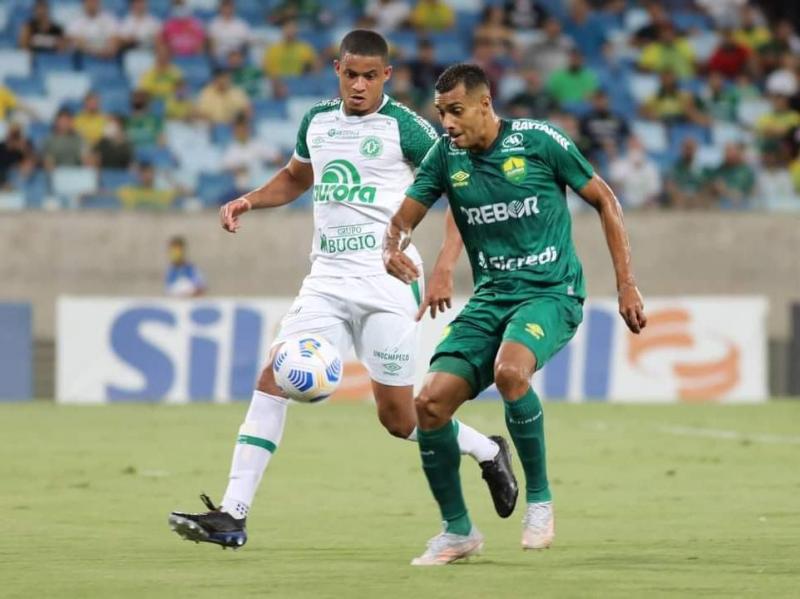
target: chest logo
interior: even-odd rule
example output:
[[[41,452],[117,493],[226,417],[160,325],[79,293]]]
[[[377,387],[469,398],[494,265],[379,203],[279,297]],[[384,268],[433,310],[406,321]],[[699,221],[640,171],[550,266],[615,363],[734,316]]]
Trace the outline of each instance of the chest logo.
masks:
[[[346,160],[338,159],[327,163],[324,168],[319,183],[313,186],[313,199],[315,203],[338,202],[356,202],[368,204],[374,203],[376,192],[376,186],[362,185],[359,172],[353,164]]]
[[[527,173],[527,164],[524,158],[517,156],[511,156],[504,161],[502,165],[502,171],[506,178],[513,183],[518,184],[524,180]]]
[[[452,187],[463,187],[468,185],[469,183],[470,174],[462,170],[459,171],[451,175]]]
[[[380,156],[383,150],[383,143],[380,138],[373,136],[368,136],[360,143],[360,154],[368,158],[374,158]]]

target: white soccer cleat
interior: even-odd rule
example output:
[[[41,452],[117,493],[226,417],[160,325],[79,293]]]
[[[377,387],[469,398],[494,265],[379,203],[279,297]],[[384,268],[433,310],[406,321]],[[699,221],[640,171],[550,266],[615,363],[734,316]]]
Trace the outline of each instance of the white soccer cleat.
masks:
[[[426,551],[420,556],[413,559],[410,565],[417,566],[442,566],[480,553],[483,547],[484,537],[473,525],[469,535],[461,535],[445,532],[439,534],[428,541]]]
[[[555,535],[554,530],[554,517],[552,501],[547,502],[529,503],[523,521],[522,546],[524,550],[537,550],[549,548],[553,541]]]

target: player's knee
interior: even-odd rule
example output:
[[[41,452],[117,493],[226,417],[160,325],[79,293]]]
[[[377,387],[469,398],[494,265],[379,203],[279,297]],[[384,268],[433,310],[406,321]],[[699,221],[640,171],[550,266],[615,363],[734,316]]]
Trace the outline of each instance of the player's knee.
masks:
[[[526,392],[529,385],[530,375],[525,368],[515,363],[502,361],[496,364],[494,370],[495,383],[501,395],[507,399],[516,399],[521,396]]]
[[[381,415],[380,418],[381,423],[389,434],[402,439],[407,439],[412,433],[416,425],[416,423],[407,419],[403,419],[392,416],[387,416]]]
[[[437,423],[446,419],[443,402],[439,401],[437,397],[423,389],[415,399],[415,406],[419,422],[424,424]]]

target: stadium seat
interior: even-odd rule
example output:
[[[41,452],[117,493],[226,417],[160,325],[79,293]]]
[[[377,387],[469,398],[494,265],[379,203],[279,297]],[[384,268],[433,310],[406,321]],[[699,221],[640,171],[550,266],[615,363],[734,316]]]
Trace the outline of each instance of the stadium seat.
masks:
[[[63,24],[65,26],[79,18],[83,11],[81,4],[67,1],[60,1],[51,3],[51,18],[54,22]]]
[[[323,52],[329,48],[333,43],[331,37],[323,30],[308,30],[306,31],[300,31],[298,35],[299,39],[313,46],[317,52]]]
[[[89,209],[116,210],[122,208],[120,200],[116,195],[102,193],[100,194],[93,194],[82,198],[78,205],[83,209]]]
[[[14,93],[21,96],[45,95],[46,91],[42,82],[38,77],[22,76],[7,76],[5,79],[5,85]]]
[[[22,210],[25,206],[25,195],[20,191],[2,191],[0,194],[0,211],[5,210]]]
[[[75,69],[75,62],[72,54],[50,53],[40,53],[34,54],[34,66],[37,72],[41,74],[56,71],[71,71]]]
[[[643,103],[657,92],[659,88],[659,81],[658,76],[652,74],[634,73],[629,77],[629,86],[630,92],[635,100],[639,103]]]
[[[769,101],[760,98],[744,100],[738,105],[737,114],[737,119],[743,124],[751,128],[760,117],[770,112],[771,108]]]
[[[219,124],[212,124],[210,132],[211,142],[216,145],[222,147],[227,147],[233,139],[233,128],[231,125],[218,123]]]
[[[142,50],[131,50],[125,54],[123,62],[123,69],[131,87],[136,88],[143,74],[147,71],[154,65],[154,55],[152,51]]]
[[[24,195],[27,208],[39,208],[43,207],[49,194],[49,183],[46,175],[43,170],[38,170],[25,178],[16,178],[11,182],[15,188],[21,190]]]
[[[713,24],[710,18],[706,15],[700,12],[692,11],[677,11],[670,14],[674,26],[681,32],[685,32],[693,29],[704,30],[712,29]]]
[[[38,119],[47,123],[51,122],[54,118],[60,106],[60,102],[56,99],[44,96],[24,97],[25,103],[30,107]]]
[[[200,173],[197,188],[198,195],[205,205],[209,207],[217,206],[231,199],[236,196],[235,184],[233,176],[228,173]]]
[[[719,35],[713,31],[698,31],[691,34],[687,39],[693,50],[697,61],[704,64],[710,57],[716,48],[719,42]]]
[[[130,104],[130,94],[127,88],[119,89],[101,89],[98,90],[100,101],[102,111],[110,114],[129,115],[131,109]]]
[[[237,0],[236,5],[236,11],[237,15],[247,22],[250,23],[259,23],[263,21],[268,7],[263,0]]]
[[[697,166],[702,169],[715,168],[721,164],[723,157],[723,147],[716,145],[703,145],[698,148],[695,160]]]
[[[78,72],[50,72],[45,75],[44,82],[44,86],[49,97],[56,98],[60,100],[68,98],[82,98],[92,88],[92,83],[89,77],[86,73]]]
[[[264,119],[284,119],[288,118],[287,102],[280,99],[264,99],[258,98],[253,100],[252,106],[254,119],[258,121]]]
[[[212,76],[211,65],[208,59],[205,55],[200,55],[196,56],[175,56],[173,59],[174,64],[181,69],[187,81],[195,82],[207,82]]]
[[[306,112],[312,107],[318,103],[327,99],[326,97],[306,97],[294,98],[290,97],[287,102],[288,119],[293,123],[299,124]]]
[[[399,30],[393,32],[388,35],[388,39],[390,47],[393,51],[395,50],[401,54],[404,59],[411,59],[416,57],[418,39],[415,31]]]
[[[83,167],[57,167],[52,171],[51,178],[53,192],[57,195],[64,198],[74,199],[82,195],[93,193],[97,191],[98,178],[94,169]]]
[[[31,64],[31,59],[29,53],[23,50],[7,49],[2,49],[0,52],[0,81],[8,76],[23,77],[29,77],[32,71]]]
[[[130,171],[126,169],[102,169],[99,174],[99,187],[103,190],[116,190],[125,185],[135,184],[137,179],[135,175]]]
[[[156,145],[147,145],[143,146],[139,146],[135,148],[135,158],[137,162],[145,162],[151,164],[158,169],[170,169],[176,166],[177,162],[174,156],[168,147]]]
[[[190,148],[210,145],[210,140],[208,128],[205,124],[190,124],[177,121],[167,121],[164,132],[167,145],[178,158]]]
[[[728,143],[738,143],[747,141],[749,135],[739,125],[735,123],[722,122],[716,121],[712,127],[712,140],[715,145],[723,146]]]
[[[665,126],[659,122],[653,122],[641,120],[637,120],[633,122],[632,129],[633,133],[640,139],[645,149],[651,152],[663,152],[667,150],[668,146],[667,132]]]
[[[282,80],[286,86],[289,96],[318,96],[322,92],[318,77],[315,75],[304,75],[296,77],[288,77]]]
[[[295,145],[297,132],[297,123],[281,120],[266,119],[258,122],[256,127],[257,135],[264,143],[276,146],[282,150],[287,151],[292,151]]]
[[[36,121],[32,121],[27,128],[26,134],[37,149],[41,150],[45,140],[50,136],[51,126],[50,122]]]
[[[711,139],[710,129],[696,124],[688,123],[675,123],[669,125],[667,129],[670,147],[673,152],[677,152],[685,139],[689,138],[693,138],[700,144],[710,143]]]
[[[637,31],[650,23],[650,18],[646,10],[641,7],[632,7],[625,11],[624,23],[624,30],[630,34],[633,34]]]

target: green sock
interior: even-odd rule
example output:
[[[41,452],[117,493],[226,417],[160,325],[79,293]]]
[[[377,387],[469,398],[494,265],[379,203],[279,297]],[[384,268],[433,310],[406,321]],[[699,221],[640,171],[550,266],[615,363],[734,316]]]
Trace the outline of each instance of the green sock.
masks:
[[[550,501],[551,497],[547,477],[543,413],[541,403],[534,390],[530,388],[523,396],[515,401],[504,401],[507,428],[513,440],[525,473],[526,481],[526,499],[528,503]]]
[[[457,426],[452,420],[440,428],[426,431],[418,429],[418,443],[424,471],[430,487],[439,506],[443,520],[446,522],[446,531],[462,535],[468,535],[472,527],[462,493],[459,469],[461,457],[457,439]]]

